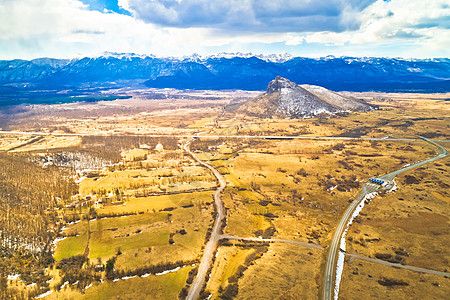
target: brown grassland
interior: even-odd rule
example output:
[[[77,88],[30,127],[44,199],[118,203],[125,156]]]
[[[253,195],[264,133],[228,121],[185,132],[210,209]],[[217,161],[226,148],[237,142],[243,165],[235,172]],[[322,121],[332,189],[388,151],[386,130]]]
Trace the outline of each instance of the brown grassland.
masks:
[[[347,263],[344,269],[339,296],[343,299],[355,299],[359,298],[368,299],[402,299],[406,298],[415,299],[445,299],[449,293],[449,279],[441,276],[427,274],[401,269],[386,266],[368,262],[357,260]]]

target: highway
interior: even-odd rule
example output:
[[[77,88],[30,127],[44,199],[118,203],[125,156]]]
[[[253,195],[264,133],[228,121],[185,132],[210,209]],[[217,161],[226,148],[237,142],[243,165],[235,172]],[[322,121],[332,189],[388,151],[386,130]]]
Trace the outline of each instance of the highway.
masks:
[[[224,217],[224,212],[221,200],[221,194],[226,186],[226,180],[216,169],[200,160],[189,148],[191,141],[189,141],[184,146],[185,151],[189,153],[198,163],[212,171],[215,176],[218,180],[220,184],[214,195],[215,204],[217,212],[210,238],[205,247],[204,250],[203,256],[198,268],[198,272],[188,292],[187,300],[194,300],[198,299],[206,277],[214,252],[217,247],[218,242],[220,238],[220,227],[222,220]]]
[[[349,220],[357,206],[361,203],[367,194],[374,192],[378,189],[375,185],[365,183],[360,194],[356,198],[347,209],[342,217],[339,222],[335,232],[332,239],[327,258],[324,277],[323,294],[323,299],[333,299],[334,283],[334,278],[335,270],[337,262],[337,256],[339,249],[340,245],[340,241]]]
[[[167,134],[130,134],[110,133],[98,134],[76,133],[64,133],[21,131],[0,131],[0,134],[25,135],[52,136],[128,136],[140,136],[160,138],[162,137],[183,138],[223,138],[246,139],[257,139],[280,140],[291,140],[295,139],[312,140],[350,140],[373,141],[417,141],[419,138],[392,138],[388,136],[384,137],[351,137],[329,136],[293,136],[271,135],[203,135],[199,136],[198,134],[191,135],[187,134],[177,134],[173,135]],[[450,142],[450,140],[437,140],[435,141]]]
[[[322,299],[327,300],[333,299],[335,289],[335,282],[334,277],[336,270],[337,258],[340,245],[340,241],[349,221],[349,220],[357,206],[364,200],[364,197],[370,193],[375,192],[379,187],[373,184],[365,183],[360,194],[358,196],[351,204],[344,213],[339,222],[334,234],[330,245],[325,268],[323,288],[322,295]],[[392,181],[394,177],[401,173],[437,160],[447,156],[447,150],[443,147],[431,140],[418,136],[417,137],[435,146],[439,153],[440,154],[432,158],[419,162],[415,163],[403,168],[377,178],[379,179]]]

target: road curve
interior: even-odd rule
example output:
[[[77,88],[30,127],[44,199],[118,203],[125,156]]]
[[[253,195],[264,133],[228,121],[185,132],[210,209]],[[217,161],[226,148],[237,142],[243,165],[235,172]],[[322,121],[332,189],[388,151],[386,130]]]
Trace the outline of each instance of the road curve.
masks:
[[[382,176],[378,178],[383,180],[387,180],[391,181],[392,180],[399,174],[412,169],[437,160],[446,157],[448,154],[447,149],[443,147],[435,142],[424,137],[418,136],[417,137],[425,141],[426,142],[431,144],[436,147],[439,154],[439,155],[436,156],[427,160],[422,161],[414,163],[408,166],[401,169]]]
[[[363,185],[362,191],[347,209],[340,220],[332,239],[329,249],[325,268],[323,288],[322,295],[322,299],[327,300],[333,299],[333,294],[335,286],[334,277],[336,269],[337,257],[340,241],[351,216],[358,205],[363,201],[366,195],[377,190],[377,188],[372,184],[366,184]],[[385,180],[392,180],[397,175],[401,173],[423,165],[445,157],[448,155],[446,149],[440,145],[426,138],[419,136],[415,136],[435,146],[440,154],[432,158],[419,162],[382,176],[377,178]]]
[[[194,300],[198,299],[205,280],[205,277],[210,266],[213,255],[218,243],[220,234],[220,227],[224,216],[224,212],[221,200],[221,194],[226,186],[226,180],[216,169],[200,160],[189,148],[191,141],[189,141],[184,146],[185,151],[189,153],[200,165],[211,170],[218,180],[220,185],[214,195],[215,204],[217,212],[210,238],[205,247],[202,259],[198,268],[198,272],[188,292],[187,300]]]

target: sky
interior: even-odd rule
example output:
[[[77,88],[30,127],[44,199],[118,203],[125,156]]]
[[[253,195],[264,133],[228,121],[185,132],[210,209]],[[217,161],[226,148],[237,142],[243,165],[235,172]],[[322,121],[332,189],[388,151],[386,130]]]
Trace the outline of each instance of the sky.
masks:
[[[106,51],[124,53],[151,54],[158,56],[212,55],[222,52],[252,52],[256,54],[274,54],[288,53],[295,56],[313,57],[336,56],[356,56],[422,58],[450,57],[450,0],[0,0],[0,59],[31,59],[41,57],[70,58],[98,55]]]

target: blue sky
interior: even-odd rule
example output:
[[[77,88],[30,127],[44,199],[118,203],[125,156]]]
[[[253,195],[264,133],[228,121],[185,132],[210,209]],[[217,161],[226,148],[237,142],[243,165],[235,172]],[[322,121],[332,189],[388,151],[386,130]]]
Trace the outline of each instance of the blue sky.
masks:
[[[287,53],[297,56],[320,57],[329,55],[342,56],[374,56],[431,58],[436,57],[450,57],[450,5],[448,0],[288,0],[0,0],[0,59],[48,57],[68,58],[95,55],[105,51],[150,54],[161,56],[183,56],[195,53],[206,55],[222,52]]]
[[[81,0],[81,2],[87,5],[89,10],[96,10],[101,12],[105,12],[109,11],[114,12],[119,14],[123,14],[131,16],[131,14],[129,11],[124,9],[123,7],[119,6],[118,0]]]

